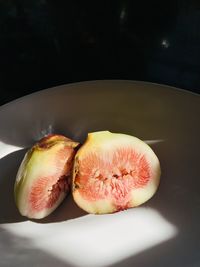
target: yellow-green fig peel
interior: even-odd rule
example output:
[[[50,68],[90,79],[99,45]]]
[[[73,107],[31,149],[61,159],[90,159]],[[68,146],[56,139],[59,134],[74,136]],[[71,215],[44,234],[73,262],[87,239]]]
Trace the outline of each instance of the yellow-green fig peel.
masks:
[[[106,131],[89,133],[87,139],[78,151],[74,160],[73,172],[72,189],[73,197],[78,206],[90,213],[102,214],[103,213],[110,213],[138,206],[150,199],[155,193],[159,185],[161,170],[159,160],[153,151],[146,143],[139,139],[129,135],[113,133]]]
[[[15,201],[18,209],[21,215],[34,219],[44,218],[54,211],[64,199],[70,189],[70,179],[74,156],[76,152],[76,147],[80,144],[60,135],[48,135],[35,144],[26,154],[19,168],[16,179],[14,189]]]

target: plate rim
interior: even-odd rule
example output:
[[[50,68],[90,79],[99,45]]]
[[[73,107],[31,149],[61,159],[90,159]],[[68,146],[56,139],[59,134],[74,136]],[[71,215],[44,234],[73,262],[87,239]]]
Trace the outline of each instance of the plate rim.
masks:
[[[58,85],[46,88],[40,89],[37,91],[23,95],[24,96],[19,97],[1,105],[0,106],[0,112],[4,109],[13,104],[15,104],[23,100],[32,96],[44,93],[48,91],[52,91],[58,88],[60,89],[64,87],[69,87],[79,85],[89,84],[102,83],[114,83],[121,82],[119,83],[138,84],[147,86],[149,85],[157,87],[162,87],[169,90],[176,91],[180,92],[181,93],[187,94],[191,96],[200,96],[200,94],[180,88],[173,86],[168,85],[160,83],[151,82],[147,81],[136,80],[116,79],[96,79],[94,80],[88,80],[76,82],[65,83]]]

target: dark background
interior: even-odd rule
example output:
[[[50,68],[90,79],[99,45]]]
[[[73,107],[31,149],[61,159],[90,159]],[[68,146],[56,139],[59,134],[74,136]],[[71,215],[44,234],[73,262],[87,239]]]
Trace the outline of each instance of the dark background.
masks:
[[[120,0],[83,1],[67,0],[63,1],[33,0],[0,0],[0,104],[4,103],[35,91],[61,84],[87,80],[104,79],[126,79],[147,81],[171,85],[191,91],[200,93],[200,0],[170,0],[166,1]]]

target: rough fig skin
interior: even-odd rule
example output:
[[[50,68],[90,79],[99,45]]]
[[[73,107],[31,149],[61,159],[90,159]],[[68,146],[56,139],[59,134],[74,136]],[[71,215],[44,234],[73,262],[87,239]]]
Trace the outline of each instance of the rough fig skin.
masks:
[[[55,210],[64,199],[70,190],[71,176],[73,161],[76,151],[76,149],[79,143],[75,142],[64,136],[53,134],[54,135],[49,135],[43,138],[38,142],[26,153],[17,173],[14,189],[14,194],[16,205],[21,215],[25,216],[32,219],[40,219],[46,217]]]
[[[72,192],[74,200],[78,206],[89,213],[102,214],[111,213],[138,206],[149,200],[155,193],[159,185],[161,172],[159,160],[151,148],[146,143],[139,139],[129,135],[114,133],[107,131],[103,131],[99,132],[89,133],[85,142],[77,153],[74,160],[72,186]]]

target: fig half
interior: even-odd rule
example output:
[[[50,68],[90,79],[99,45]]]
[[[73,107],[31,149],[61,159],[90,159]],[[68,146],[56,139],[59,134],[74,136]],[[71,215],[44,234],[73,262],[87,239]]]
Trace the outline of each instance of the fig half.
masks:
[[[75,149],[79,144],[61,135],[50,135],[43,138],[30,149],[26,154],[19,168],[16,179],[14,189],[15,201],[21,215],[31,218],[36,219],[44,218],[56,209],[63,200],[69,191],[70,187],[70,178],[74,157],[76,152]]]
[[[89,133],[87,139],[75,156],[73,171],[73,176],[72,189],[73,197],[78,206],[89,213],[101,214],[106,213],[111,213],[140,205],[150,199],[155,193],[159,185],[161,170],[159,160],[151,148],[147,144],[135,137],[123,134],[112,133],[108,131]]]

